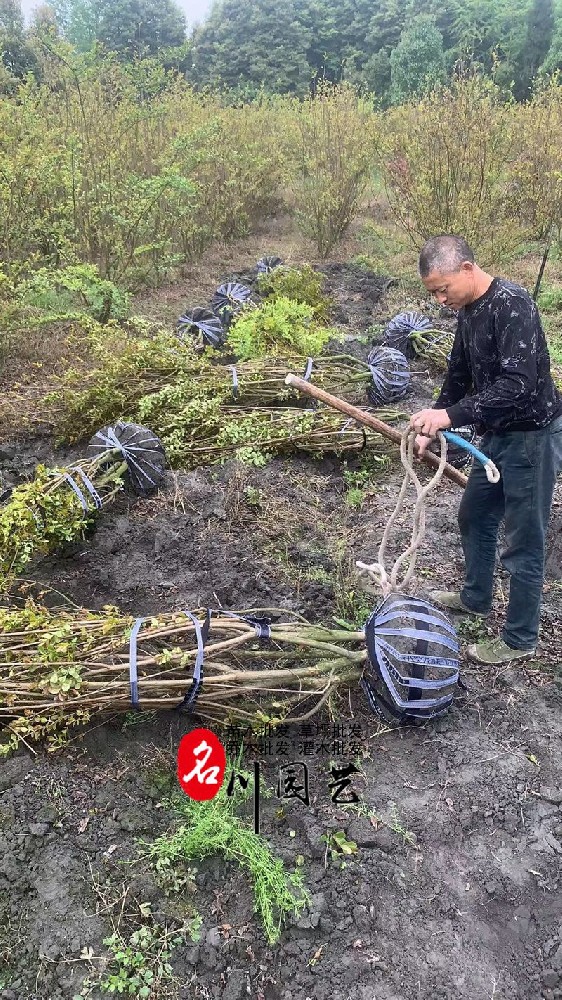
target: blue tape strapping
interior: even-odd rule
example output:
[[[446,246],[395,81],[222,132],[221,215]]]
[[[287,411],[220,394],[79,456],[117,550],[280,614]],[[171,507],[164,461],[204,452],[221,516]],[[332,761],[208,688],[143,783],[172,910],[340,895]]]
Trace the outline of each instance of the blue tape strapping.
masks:
[[[228,611],[219,608],[218,613],[230,618],[248,623],[254,626],[257,638],[267,640],[271,639],[271,629],[269,623],[257,620],[252,616],[244,616]]]
[[[199,622],[191,612],[185,610],[184,612],[194,624],[198,648],[192,682],[181,703],[175,707],[178,712],[187,709],[192,709],[196,701],[203,683],[203,673],[204,651],[210,628],[212,610],[207,608],[205,621],[202,628]]]
[[[238,382],[238,377],[236,367],[231,365],[232,374],[233,390],[233,394],[234,398],[238,398],[239,393]]]
[[[451,676],[451,670],[458,672],[458,659],[439,657],[417,653],[408,654],[398,653],[390,644],[378,639],[377,648],[383,651],[385,655],[404,664],[421,665],[434,668],[438,671],[446,674],[447,679]],[[438,689],[443,686],[443,678],[433,680],[405,675],[399,682],[405,686],[424,687]]]
[[[399,597],[390,601],[387,606],[387,611],[382,615],[376,611],[375,615],[377,627],[381,621],[386,622],[392,619],[387,613],[406,608],[410,618],[413,614],[417,620],[425,612],[431,612],[431,624],[435,624],[455,638],[457,635],[456,631],[445,615],[432,605],[419,599],[406,597],[402,598]]]
[[[201,670],[204,660],[204,643],[200,624],[197,618],[189,611],[183,611],[194,624],[198,650],[194,668],[193,679],[195,683],[199,684],[201,679]]]
[[[391,636],[404,637],[435,644],[439,644],[457,653],[459,649],[458,643],[447,637],[436,633],[407,628],[401,629],[378,628],[378,624],[375,630],[375,636]]]
[[[88,504],[86,499],[79,486],[75,482],[72,477],[69,473],[64,473],[63,478],[70,486],[78,498],[85,514],[88,512]]]
[[[388,688],[392,691],[393,701],[400,710],[411,709],[412,705],[411,701],[402,699],[392,681],[394,679],[397,683],[407,686],[404,682],[405,680],[391,665],[383,653],[379,661],[379,669]],[[425,699],[421,698],[416,700],[415,707],[418,709],[424,709],[437,710],[443,706],[449,705],[452,699],[450,695],[444,695],[443,697],[434,699]],[[451,686],[457,681],[458,671],[457,676],[452,675],[450,679]],[[418,681],[417,687],[421,687]]]
[[[208,608],[207,612],[206,621],[202,629],[199,621],[191,612],[184,609],[184,613],[192,622],[194,626],[197,644],[197,654],[193,674],[192,683],[182,702],[177,706],[178,710],[192,707],[196,699],[203,682],[202,676],[205,652],[205,645],[210,625],[212,609]],[[137,708],[139,703],[137,659],[137,645],[139,632],[143,623],[149,619],[141,617],[136,619],[132,628],[129,641],[129,672],[131,699],[132,706]],[[246,617],[220,610],[220,613],[228,617],[247,622],[255,627],[257,638],[270,639],[270,627],[268,623],[255,620],[250,616]]]
[[[138,688],[137,657],[137,642],[138,634],[142,625],[146,618],[142,617],[136,619],[130,634],[129,651],[129,673],[130,681],[131,703],[133,707],[137,708],[139,703]]]
[[[97,510],[101,509],[102,505],[102,501],[94,485],[85,472],[79,465],[71,469],[71,471],[80,475],[83,483],[90,495]]]
[[[309,357],[307,360],[307,365],[305,371],[303,375],[303,381],[309,381],[312,372],[313,364],[313,358]]]
[[[456,637],[456,633],[452,626],[449,626],[439,618],[416,611],[415,616],[416,625],[419,622],[434,625],[447,631],[451,636]],[[384,614],[377,616],[375,633],[380,631],[380,626],[389,622],[395,621],[398,616],[391,609]]]

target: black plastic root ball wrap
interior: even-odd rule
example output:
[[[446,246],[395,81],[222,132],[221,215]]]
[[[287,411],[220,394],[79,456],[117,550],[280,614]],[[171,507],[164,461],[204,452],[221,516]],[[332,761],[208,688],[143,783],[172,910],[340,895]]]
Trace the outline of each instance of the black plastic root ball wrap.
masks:
[[[386,722],[420,724],[444,714],[451,705],[459,680],[459,645],[455,629],[444,613],[426,601],[394,593],[384,599],[367,621],[365,627],[365,639],[369,656],[369,665],[364,669],[361,685],[373,711]]]
[[[257,262],[255,270],[257,275],[268,274],[275,269],[283,264],[284,262],[280,257],[272,255],[266,255]]]
[[[183,340],[189,339],[197,349],[202,349],[207,346],[217,349],[223,346],[226,333],[220,318],[216,313],[208,309],[198,307],[180,316],[177,326],[179,338]]]
[[[383,344],[388,347],[393,348],[403,353],[407,359],[413,359],[416,355],[412,339],[413,333],[430,329],[432,324],[429,318],[418,312],[410,311],[400,313],[393,317],[383,330]]]
[[[126,423],[119,421],[113,426],[107,426],[96,432],[88,446],[88,453],[93,456],[110,451],[119,451],[126,463],[129,482],[132,489],[138,496],[148,496],[156,490],[163,480],[166,467],[166,456],[161,442],[149,429],[133,423]]]
[[[228,330],[235,316],[240,312],[244,305],[251,301],[252,293],[251,288],[246,285],[236,281],[229,281],[219,286],[216,290],[211,301],[211,306],[213,311],[219,318],[225,330]]]
[[[367,395],[371,405],[390,404],[403,398],[408,392],[411,381],[411,374],[408,360],[402,352],[386,346],[375,347],[369,354],[367,360],[372,376],[372,382],[367,389]]]

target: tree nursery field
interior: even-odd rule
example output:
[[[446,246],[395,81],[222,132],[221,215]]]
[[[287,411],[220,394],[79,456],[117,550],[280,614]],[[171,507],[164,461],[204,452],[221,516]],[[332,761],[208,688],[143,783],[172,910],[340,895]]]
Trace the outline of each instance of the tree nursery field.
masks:
[[[554,80],[525,103],[506,102],[490,82],[473,75],[411,103],[381,110],[346,86],[322,89],[308,101],[285,96],[231,104],[175,80],[148,93],[115,63],[73,69],[53,57],[46,82],[27,81],[0,104],[1,349],[0,444],[0,997],[4,1000],[97,1000],[113,994],[162,1000],[548,1000],[562,996],[562,490],[557,486],[550,525],[539,647],[533,660],[490,670],[468,663],[465,645],[496,633],[506,608],[507,575],[499,570],[492,617],[450,625],[443,615],[424,636],[450,650],[446,711],[422,713],[415,685],[400,719],[385,706],[372,666],[383,593],[357,563],[373,564],[404,477],[398,446],[376,429],[286,383],[288,372],[403,432],[411,414],[436,399],[451,347],[456,315],[432,302],[417,275],[417,250],[427,236],[444,230],[465,233],[485,266],[536,291],[558,383],[562,372],[562,269],[559,162],[561,91]],[[406,597],[414,634],[430,590],[459,586],[463,565],[456,515],[468,466],[450,450],[455,472],[427,495],[425,532]],[[190,794],[176,756],[197,728],[219,737],[220,789],[203,802]],[[386,557],[388,567],[409,547],[414,507],[412,490],[393,524]]]

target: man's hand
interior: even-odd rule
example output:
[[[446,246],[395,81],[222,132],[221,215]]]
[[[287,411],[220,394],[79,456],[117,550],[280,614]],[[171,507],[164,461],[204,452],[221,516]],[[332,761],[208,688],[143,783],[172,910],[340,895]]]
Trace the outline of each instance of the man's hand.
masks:
[[[444,430],[451,427],[451,422],[445,409],[433,409],[429,408],[420,411],[411,416],[410,421],[410,426],[420,434],[431,439],[435,437],[439,430]]]
[[[418,460],[421,460],[426,451],[427,448],[432,441],[431,437],[421,435],[417,435],[415,441],[415,453]]]

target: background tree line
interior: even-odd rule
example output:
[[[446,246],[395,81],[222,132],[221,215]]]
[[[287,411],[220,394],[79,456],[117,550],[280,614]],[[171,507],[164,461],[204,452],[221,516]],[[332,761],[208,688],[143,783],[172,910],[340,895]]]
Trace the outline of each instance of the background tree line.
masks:
[[[184,16],[172,0],[52,0],[36,9],[32,24],[26,29],[19,0],[0,0],[0,37],[4,88],[30,71],[37,75],[41,68],[41,42],[57,37],[82,53],[114,52],[124,61],[153,58],[164,67],[179,70],[193,85],[233,90],[241,99],[255,97],[259,92],[303,95],[313,92],[319,81],[348,82],[375,95],[384,107],[425,94],[434,84],[447,80],[459,64],[470,64],[520,101],[529,97],[535,78],[562,69],[562,0],[337,0],[278,0],[274,6],[267,0],[215,0],[206,22],[188,31]]]
[[[302,94],[321,77],[335,83],[346,80],[376,95],[384,104],[397,103],[430,90],[432,85],[445,80],[460,62],[469,63],[523,100],[529,94],[536,73],[558,68],[562,55],[562,6],[555,11],[554,0],[414,0],[340,0],[336,5],[329,0],[279,0],[274,9],[264,0],[216,0],[208,19],[192,36],[192,76],[196,83],[222,84],[230,88],[258,87]]]

